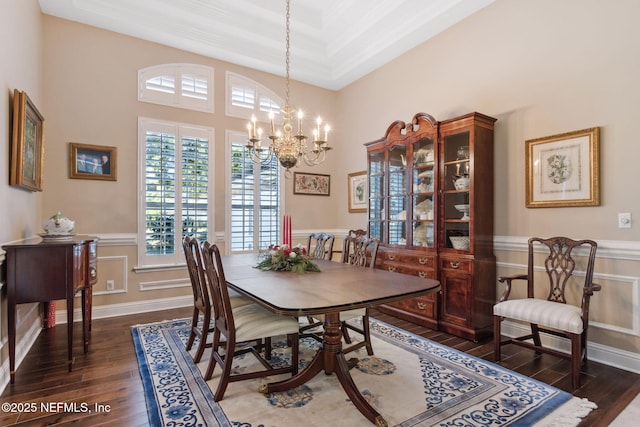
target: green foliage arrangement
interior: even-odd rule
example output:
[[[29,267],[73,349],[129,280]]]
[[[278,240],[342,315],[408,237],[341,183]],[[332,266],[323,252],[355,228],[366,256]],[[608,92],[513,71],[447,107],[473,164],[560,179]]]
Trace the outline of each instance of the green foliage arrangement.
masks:
[[[271,270],[274,271],[291,271],[302,275],[308,271],[313,271],[317,272],[321,271],[317,264],[313,262],[311,257],[307,255],[306,250],[300,243],[292,248],[287,245],[270,245],[264,255],[264,259],[255,267],[265,271]]]

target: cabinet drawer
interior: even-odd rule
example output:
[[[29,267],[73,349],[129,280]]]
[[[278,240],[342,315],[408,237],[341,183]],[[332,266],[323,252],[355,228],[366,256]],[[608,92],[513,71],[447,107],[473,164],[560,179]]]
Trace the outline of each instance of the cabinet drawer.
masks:
[[[435,269],[429,269],[421,268],[418,266],[404,264],[400,264],[389,262],[384,262],[379,268],[388,271],[417,276],[425,278],[436,279],[436,273]]]
[[[408,312],[427,317],[433,318],[437,318],[437,296],[423,296],[391,303],[390,305]]]
[[[410,264],[411,265],[429,268],[433,269],[436,268],[436,257],[432,255],[417,253],[406,253],[391,251],[385,251],[383,255],[383,262],[390,261],[394,263]]]
[[[444,270],[450,270],[458,271],[466,273],[471,273],[473,270],[473,263],[471,260],[459,259],[440,259],[440,268]]]

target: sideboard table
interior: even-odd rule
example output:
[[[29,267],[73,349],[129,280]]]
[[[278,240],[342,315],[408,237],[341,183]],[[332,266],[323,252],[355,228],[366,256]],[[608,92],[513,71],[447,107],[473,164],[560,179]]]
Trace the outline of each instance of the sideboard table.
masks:
[[[33,238],[17,244],[9,244],[1,246],[6,253],[7,308],[10,369],[10,382],[14,384],[15,376],[16,304],[42,302],[65,299],[67,303],[68,370],[72,372],[73,358],[73,328],[74,296],[81,291],[82,299],[83,333],[84,353],[88,353],[90,338],[92,302],[92,286],[97,282],[97,237],[76,235],[65,239],[45,240],[41,238]]]

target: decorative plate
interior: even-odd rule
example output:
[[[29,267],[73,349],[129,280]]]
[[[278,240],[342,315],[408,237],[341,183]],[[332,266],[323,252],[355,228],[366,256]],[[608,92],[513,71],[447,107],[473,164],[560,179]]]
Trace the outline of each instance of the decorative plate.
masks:
[[[77,233],[58,234],[38,233],[39,236],[43,238],[43,241],[60,241],[71,240],[76,234]]]

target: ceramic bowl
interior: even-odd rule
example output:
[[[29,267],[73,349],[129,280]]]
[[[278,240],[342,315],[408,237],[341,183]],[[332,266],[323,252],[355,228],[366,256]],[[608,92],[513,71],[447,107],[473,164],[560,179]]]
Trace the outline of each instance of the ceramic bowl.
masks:
[[[469,249],[470,239],[469,241],[469,236],[450,236],[449,238],[451,242],[454,249],[461,250],[467,250]]]
[[[43,224],[44,229],[48,235],[67,235],[71,233],[75,225],[75,222],[71,220],[58,211],[55,215],[51,216],[48,221]]]

